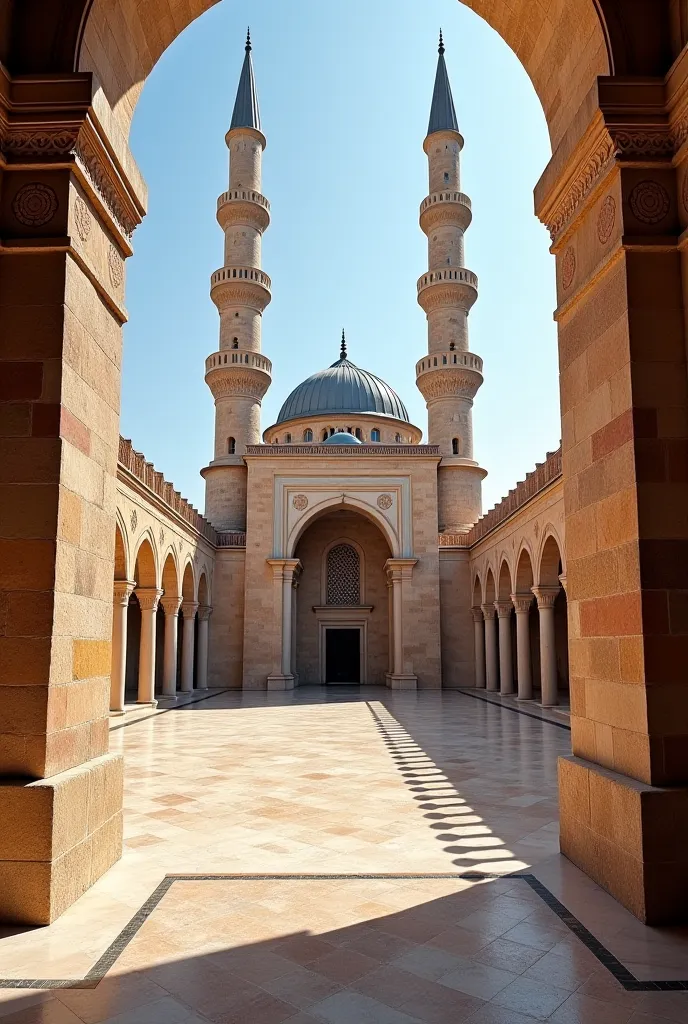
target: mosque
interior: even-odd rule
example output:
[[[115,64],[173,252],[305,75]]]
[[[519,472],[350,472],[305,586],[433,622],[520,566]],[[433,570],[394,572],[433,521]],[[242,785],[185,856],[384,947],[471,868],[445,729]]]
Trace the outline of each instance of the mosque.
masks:
[[[218,198],[217,219],[224,233],[224,264],[211,277],[211,294],[220,322],[218,350],[206,358],[205,379],[215,401],[214,458],[202,471],[206,486],[205,518],[190,512],[197,536],[174,539],[174,530],[151,510],[140,487],[134,500],[130,489],[144,482],[163,498],[174,490],[124,440],[121,445],[111,709],[123,712],[127,702],[152,703],[204,686],[284,690],[306,684],[370,684],[402,689],[474,686],[556,705],[568,686],[561,460],[557,451],[483,519],[480,487],[487,472],[473,458],[472,405],[483,380],[483,360],[469,348],[468,316],[478,296],[478,277],[464,265],[464,237],[472,218],[470,198],[461,190],[460,155],[463,147],[440,34],[439,56],[424,151],[428,159],[429,193],[420,205],[420,226],[428,240],[428,268],[417,281],[417,300],[428,318],[427,346],[416,361],[416,383],[428,406],[427,431],[411,422],[402,398],[385,382],[349,358],[344,331],[338,360],[305,379],[285,400],[275,423],[261,429],[261,402],[272,382],[272,365],[260,346],[263,315],[271,299],[271,280],[261,267],[261,240],[270,222],[270,203],[261,191],[261,169],[266,140],[261,123],[249,34],[229,131],[229,188]]]

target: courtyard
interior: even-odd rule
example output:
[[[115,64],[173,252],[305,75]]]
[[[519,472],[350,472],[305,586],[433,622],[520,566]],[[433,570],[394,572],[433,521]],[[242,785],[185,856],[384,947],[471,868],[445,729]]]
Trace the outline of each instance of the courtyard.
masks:
[[[648,929],[558,853],[556,758],[571,751],[565,716],[457,691],[401,693],[375,687],[307,687],[283,693],[228,691],[184,695],[176,706],[136,709],[111,721],[111,749],[125,756],[125,846],[124,857],[51,926],[39,929],[5,928],[0,933],[0,1018],[10,1024],[198,1024],[209,1022],[372,1024],[512,1024],[545,1019],[564,1024],[688,1022],[688,929]]]

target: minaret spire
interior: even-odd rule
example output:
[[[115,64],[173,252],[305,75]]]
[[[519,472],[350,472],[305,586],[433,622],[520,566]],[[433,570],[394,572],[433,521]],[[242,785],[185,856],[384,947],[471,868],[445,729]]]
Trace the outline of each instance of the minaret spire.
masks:
[[[347,348],[344,327],[342,330],[341,347],[340,356],[340,360],[345,360],[347,357]]]
[[[261,237],[270,223],[270,203],[261,193],[262,154],[267,142],[261,130],[257,95],[251,59],[251,38],[247,32],[245,54],[231,125],[225,139],[229,152],[229,189],[218,198],[217,219],[225,235],[223,265],[211,277],[211,298],[217,307],[220,319],[219,349],[206,360],[206,380],[215,400],[215,440],[213,461],[201,472],[206,481],[206,516],[217,529],[242,532],[246,526],[246,493],[247,467],[243,458],[247,445],[260,443],[260,403],[271,382],[271,363],[261,352],[261,315],[271,300],[271,281],[261,268]]]
[[[444,56],[444,40],[440,31],[438,64],[428,132],[424,145],[429,165],[429,196],[421,203],[420,226],[428,238],[428,271],[418,281],[418,301],[428,317],[428,354],[416,364],[417,385],[426,400],[428,411],[428,438],[430,443],[439,445],[442,458],[438,471],[438,511],[440,532],[459,533],[468,529],[481,515],[481,482],[486,473],[473,459],[472,412],[473,399],[482,383],[482,360],[468,349],[468,313],[477,299],[477,276],[464,266],[464,234],[471,222],[471,200],[460,191],[460,155],[464,141],[459,132]]]
[[[241,72],[231,121],[230,130],[240,127],[252,128],[260,132],[260,113],[253,66],[251,55],[252,47],[249,27],[247,34],[245,49],[245,56]]]
[[[440,29],[438,53],[439,55],[428,129],[428,135],[440,130],[450,130],[458,132],[458,123],[446,63],[444,57],[445,49],[442,32]]]

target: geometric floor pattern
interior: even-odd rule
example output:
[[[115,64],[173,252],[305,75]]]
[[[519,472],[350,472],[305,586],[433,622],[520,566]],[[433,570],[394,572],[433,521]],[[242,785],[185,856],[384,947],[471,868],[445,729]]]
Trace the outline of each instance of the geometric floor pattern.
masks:
[[[167,713],[116,721],[110,748],[124,752],[126,768],[126,847],[123,859],[50,928],[0,932],[0,976],[8,984],[67,982],[68,988],[0,988],[1,1024],[190,1024],[244,1022],[427,1024],[520,1024],[544,1019],[565,1024],[688,1022],[688,992],[674,990],[688,977],[688,930],[646,929],[557,853],[556,758],[569,750],[566,730],[456,693],[398,693],[366,687],[359,690],[305,688],[290,694],[223,693]],[[100,974],[85,988],[78,983],[101,963]]]

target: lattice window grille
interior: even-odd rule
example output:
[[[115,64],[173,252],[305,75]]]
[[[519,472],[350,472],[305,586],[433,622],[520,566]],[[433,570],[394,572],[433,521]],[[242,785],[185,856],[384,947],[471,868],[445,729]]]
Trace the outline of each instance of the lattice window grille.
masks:
[[[327,556],[327,605],[358,605],[360,601],[360,560],[358,552],[351,544],[339,544],[330,549]]]

